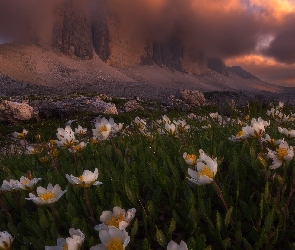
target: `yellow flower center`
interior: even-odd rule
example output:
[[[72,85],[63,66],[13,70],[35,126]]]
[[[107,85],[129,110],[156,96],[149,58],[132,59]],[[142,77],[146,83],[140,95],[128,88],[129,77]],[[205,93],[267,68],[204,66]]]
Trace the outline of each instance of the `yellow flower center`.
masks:
[[[26,137],[26,133],[22,132],[23,133],[19,133],[18,136],[19,138],[24,139]]]
[[[105,132],[109,131],[108,130],[106,126],[107,125],[103,125],[99,130],[100,133]]]
[[[246,133],[243,131],[239,131],[236,136],[236,137],[240,137],[244,135]]]
[[[63,249],[62,247],[63,250],[68,250],[68,245],[67,244],[63,245]]]
[[[119,224],[120,222],[125,220],[125,216],[122,212],[122,214],[120,214],[116,216],[114,215],[111,217],[106,221],[106,225],[111,226],[115,226],[113,227],[119,228]]]
[[[204,169],[198,172],[198,177],[200,178],[202,176],[206,176],[212,179],[213,179],[214,175],[214,173],[210,170],[208,166],[206,166],[203,168]]]
[[[123,247],[122,241],[117,237],[115,237],[109,241],[105,247],[108,250],[121,250],[125,249]]]
[[[26,180],[21,183],[24,185],[26,185],[29,181],[30,180]]]
[[[192,154],[187,154],[186,156],[186,160],[192,160],[192,164],[195,164],[197,158],[196,155]]]
[[[290,121],[294,121],[295,119],[294,117],[290,117],[289,120]]]
[[[51,192],[47,192],[39,196],[40,198],[46,201],[54,197],[54,194]]]
[[[45,162],[49,161],[49,157],[47,156],[43,156],[45,157],[40,157],[39,160],[41,162]]]
[[[59,153],[60,152],[56,149],[55,148],[52,152],[52,155],[55,157],[57,157]]]
[[[280,149],[276,149],[278,159],[281,160],[286,156],[288,155],[287,149],[285,148],[278,148]]]
[[[82,175],[77,178],[83,182],[83,176]]]

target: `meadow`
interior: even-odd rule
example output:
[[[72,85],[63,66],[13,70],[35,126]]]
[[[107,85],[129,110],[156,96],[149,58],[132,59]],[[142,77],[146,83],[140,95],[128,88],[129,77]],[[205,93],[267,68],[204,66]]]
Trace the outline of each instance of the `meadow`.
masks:
[[[187,111],[182,111],[175,108],[162,109],[160,105],[140,111],[110,116],[82,114],[64,120],[52,119],[33,121],[15,125],[1,123],[1,142],[0,170],[1,182],[0,208],[0,249],[138,249],[146,250],[169,249],[295,249],[295,197],[295,172],[294,163],[295,113],[294,108],[282,103],[274,102],[267,105],[252,102],[242,106],[225,106],[223,114],[215,105],[207,105]]]

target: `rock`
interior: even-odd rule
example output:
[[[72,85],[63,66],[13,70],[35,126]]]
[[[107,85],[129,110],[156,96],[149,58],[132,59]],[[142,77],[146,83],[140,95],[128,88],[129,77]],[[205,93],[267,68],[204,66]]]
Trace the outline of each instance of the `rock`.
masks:
[[[124,104],[124,108],[126,112],[130,112],[136,110],[144,110],[144,108],[136,101],[138,100],[131,100],[129,101]]]
[[[32,119],[34,115],[34,108],[29,105],[25,103],[20,103],[4,100],[0,105],[0,120],[3,121],[9,121],[13,122],[24,121]]]
[[[82,96],[73,98],[67,98],[59,101],[49,100],[48,99],[40,102],[36,102],[33,104],[39,108],[39,114],[40,118],[48,118],[52,117],[57,118],[63,118],[71,116],[76,114],[79,112],[93,113],[114,114],[118,114],[117,108],[116,108],[115,104],[103,101],[99,96],[93,97],[85,97]]]
[[[191,107],[198,107],[203,105],[206,101],[205,97],[204,96],[200,91],[196,90],[181,90],[180,93],[183,100],[183,101]]]
[[[111,103],[107,103],[99,99],[89,103],[89,111],[97,113],[110,114],[118,114],[117,108],[116,108],[115,104]]]

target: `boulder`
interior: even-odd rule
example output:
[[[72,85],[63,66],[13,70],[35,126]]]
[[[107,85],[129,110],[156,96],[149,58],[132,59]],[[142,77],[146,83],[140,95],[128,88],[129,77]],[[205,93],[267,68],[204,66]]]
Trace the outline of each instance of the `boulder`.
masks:
[[[126,112],[131,112],[137,110],[144,110],[144,108],[136,101],[138,100],[130,100],[124,104],[124,108]]]
[[[180,93],[183,100],[183,101],[191,107],[198,107],[203,105],[206,101],[205,96],[204,98],[204,94],[197,90],[181,90]]]
[[[20,103],[4,100],[0,105],[0,121],[5,121],[16,122],[30,120],[34,115],[34,108],[29,105],[25,103]]]

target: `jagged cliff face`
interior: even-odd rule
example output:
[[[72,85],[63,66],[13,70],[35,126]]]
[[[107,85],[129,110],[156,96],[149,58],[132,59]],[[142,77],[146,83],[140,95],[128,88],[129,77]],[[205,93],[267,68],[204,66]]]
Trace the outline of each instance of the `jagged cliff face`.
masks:
[[[84,59],[89,59],[93,57],[93,49],[91,28],[90,17],[89,19],[88,9],[83,6],[79,1],[71,0],[65,0],[55,9],[54,14],[54,23],[52,39],[52,46],[67,55],[74,56]]]
[[[161,67],[165,66],[174,70],[182,71],[191,74],[202,74],[208,70],[208,59],[204,53],[195,48],[185,46],[176,36],[171,35],[170,39],[163,41],[159,41],[147,35],[149,34],[141,31],[140,24],[134,24],[134,20],[124,13],[122,13],[117,1],[118,0],[59,0],[53,9],[52,21],[48,22],[51,27],[51,36],[41,30],[38,41],[33,43],[41,45],[48,44],[56,50],[61,52],[69,56],[84,59],[91,59],[94,52],[104,61],[108,64],[115,67],[131,67],[141,65],[151,65],[155,63]]]

